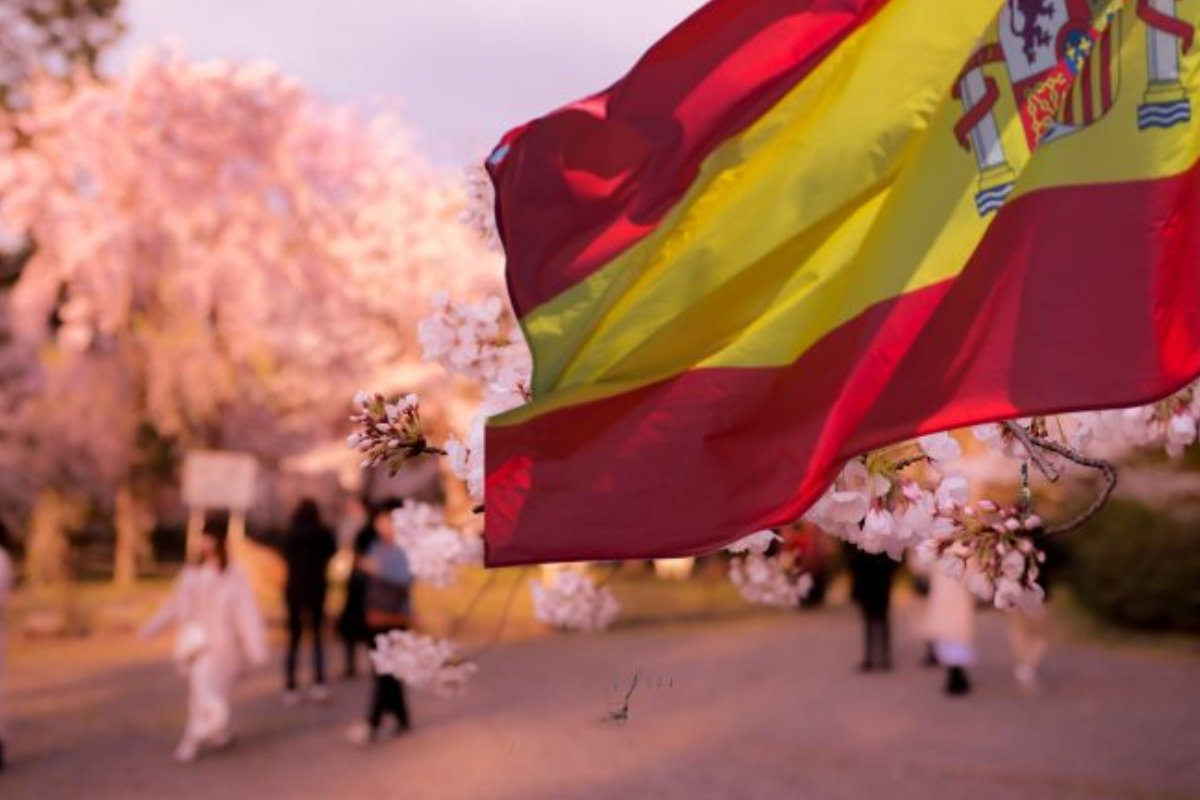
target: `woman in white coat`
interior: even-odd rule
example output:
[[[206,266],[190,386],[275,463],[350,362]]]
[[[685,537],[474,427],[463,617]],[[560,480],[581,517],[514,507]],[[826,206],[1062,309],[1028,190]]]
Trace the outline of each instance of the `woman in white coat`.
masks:
[[[962,581],[948,576],[936,565],[930,572],[930,589],[926,609],[925,638],[932,643],[938,664],[947,668],[946,693],[953,696],[967,695],[971,689],[966,669],[975,661],[975,599]]]
[[[183,736],[175,752],[176,759],[183,763],[194,761],[203,747],[220,748],[231,741],[231,694],[236,677],[247,666],[256,666],[267,662],[268,650],[265,625],[251,586],[244,573],[229,561],[224,530],[206,529],[201,540],[198,563],[185,565],[167,602],[143,628],[143,636],[153,636],[172,623],[177,627],[174,655],[177,665],[188,681],[189,692],[187,720]]]
[[[2,690],[4,669],[5,651],[5,616],[9,597],[14,581],[15,572],[11,556],[11,543],[9,539],[7,528],[0,521],[0,773],[5,769],[5,721]]]

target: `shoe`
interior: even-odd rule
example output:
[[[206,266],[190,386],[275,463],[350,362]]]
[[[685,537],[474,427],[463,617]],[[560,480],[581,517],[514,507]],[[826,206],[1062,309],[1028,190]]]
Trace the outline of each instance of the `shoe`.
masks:
[[[331,697],[330,690],[323,684],[316,684],[309,689],[308,696],[311,701],[320,704],[328,703]]]
[[[864,661],[859,664],[856,669],[860,673],[868,673],[873,672],[875,668],[872,662],[868,661]]]
[[[282,696],[282,702],[287,707],[295,707],[300,703],[301,699],[299,692],[294,689],[287,689]]]
[[[949,667],[945,689],[945,693],[950,696],[964,696],[970,693],[971,687],[966,671],[961,667],[957,666]]]
[[[370,744],[375,740],[374,732],[367,722],[357,722],[350,726],[345,733],[345,737],[348,742],[357,746],[365,746]]]
[[[189,739],[184,739],[179,744],[174,753],[174,757],[175,761],[181,764],[188,764],[194,762],[197,758],[199,754],[199,747],[197,743]]]

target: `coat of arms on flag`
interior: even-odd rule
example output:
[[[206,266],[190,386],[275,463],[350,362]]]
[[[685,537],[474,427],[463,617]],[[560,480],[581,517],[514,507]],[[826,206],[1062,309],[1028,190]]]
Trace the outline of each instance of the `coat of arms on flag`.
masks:
[[[1029,152],[1094,125],[1112,112],[1120,84],[1119,51],[1126,0],[1006,0],[997,20],[995,41],[982,44],[966,65],[955,86],[954,95],[963,103],[964,113],[954,131],[960,143],[974,152],[982,176],[975,202],[982,216],[998,210],[1015,188],[1012,148],[1002,140],[997,114],[1001,81],[1008,84]],[[1136,16],[1146,27],[1147,87],[1135,118],[1124,121],[1143,129],[1171,127],[1191,120],[1191,106],[1180,80],[1180,55],[1192,47],[1193,27],[1176,16],[1176,0],[1136,0]]]

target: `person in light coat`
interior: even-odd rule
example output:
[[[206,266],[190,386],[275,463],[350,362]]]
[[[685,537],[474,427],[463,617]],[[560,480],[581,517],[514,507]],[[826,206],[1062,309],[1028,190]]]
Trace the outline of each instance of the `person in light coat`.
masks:
[[[975,599],[962,581],[948,576],[936,566],[930,571],[930,583],[925,622],[925,638],[932,643],[938,663],[947,669],[945,692],[953,696],[965,695],[971,692],[967,669],[975,661]]]
[[[177,629],[174,656],[177,666],[188,680],[188,706],[185,730],[175,753],[176,759],[182,763],[194,761],[203,747],[220,748],[231,742],[231,694],[236,677],[248,666],[257,666],[266,662],[269,656],[265,624],[250,583],[243,571],[229,562],[225,530],[206,528],[200,542],[200,556],[196,563],[185,566],[165,604],[143,628],[143,636],[152,637],[173,623]]]
[[[2,688],[3,684],[6,636],[5,631],[5,616],[7,609],[8,601],[15,578],[15,571],[10,553],[12,547],[6,526],[0,521],[0,773],[5,769],[5,741],[6,737],[5,722]]]

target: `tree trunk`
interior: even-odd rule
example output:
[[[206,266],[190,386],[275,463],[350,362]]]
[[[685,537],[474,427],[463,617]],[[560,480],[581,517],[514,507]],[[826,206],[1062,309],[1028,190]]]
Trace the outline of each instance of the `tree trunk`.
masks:
[[[67,531],[71,512],[65,499],[54,489],[46,489],[38,495],[31,514],[26,557],[26,580],[32,593],[58,588],[69,576]]]
[[[114,586],[129,587],[136,584],[140,569],[152,564],[153,556],[150,538],[154,521],[153,514],[146,503],[138,496],[129,484],[124,484],[117,491],[115,505],[115,522],[116,534],[113,575]]]
[[[67,534],[70,529],[82,524],[84,507],[71,501],[56,490],[48,489],[42,491],[36,499],[30,521],[25,567],[27,589],[31,602],[31,611],[25,616],[24,627],[27,633],[46,635],[59,635],[81,632],[84,626],[74,591],[74,580]]]

